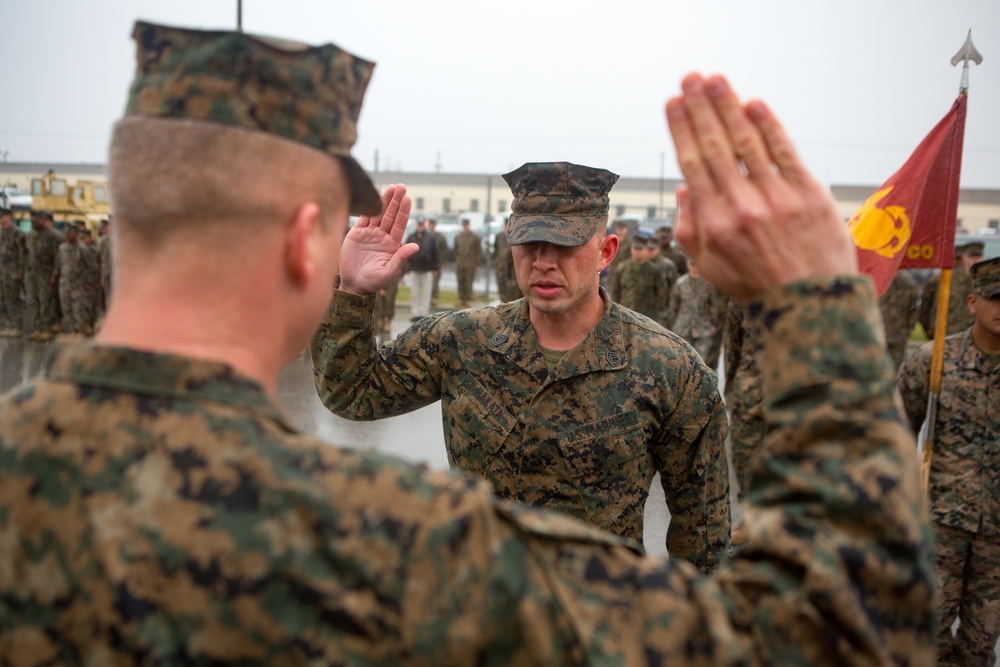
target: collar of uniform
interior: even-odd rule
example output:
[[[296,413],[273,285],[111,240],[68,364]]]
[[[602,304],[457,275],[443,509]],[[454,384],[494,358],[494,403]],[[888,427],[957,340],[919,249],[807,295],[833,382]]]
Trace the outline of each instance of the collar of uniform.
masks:
[[[577,365],[579,373],[588,372],[596,369],[613,370],[626,366],[628,362],[626,355],[619,307],[610,298],[602,286],[599,290],[604,306],[604,316],[595,328],[588,334],[567,359]],[[521,337],[530,325],[528,300],[521,298],[519,308],[513,309],[503,328],[493,334],[488,343],[489,348],[506,355]],[[577,359],[581,353],[585,358],[581,360]]]
[[[168,354],[90,343],[58,343],[46,366],[45,376],[54,380],[63,380],[133,393],[156,395],[187,400],[198,399],[237,406],[265,415],[277,421],[290,432],[297,431],[259,383],[223,363]]]
[[[972,328],[970,328],[960,334],[955,335],[960,336],[962,340],[960,356],[958,362],[961,368],[965,370],[975,370],[981,372],[987,372],[987,360],[984,354],[976,345],[972,337]]]

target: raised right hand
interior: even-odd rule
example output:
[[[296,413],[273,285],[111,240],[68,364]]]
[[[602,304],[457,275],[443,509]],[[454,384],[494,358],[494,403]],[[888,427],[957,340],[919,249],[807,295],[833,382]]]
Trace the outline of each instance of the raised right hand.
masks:
[[[405,185],[388,185],[382,196],[383,212],[376,216],[361,216],[357,223],[350,229],[341,247],[340,260],[340,290],[360,295],[375,294],[396,277],[406,260],[418,250],[419,246],[413,243],[401,245],[411,209],[411,199],[406,194]]]

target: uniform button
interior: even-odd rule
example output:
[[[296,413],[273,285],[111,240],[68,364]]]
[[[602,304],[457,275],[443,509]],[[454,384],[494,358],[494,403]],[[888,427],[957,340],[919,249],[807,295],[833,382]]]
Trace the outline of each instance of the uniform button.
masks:
[[[507,334],[496,334],[491,340],[492,345],[499,346],[506,342],[507,338],[508,338]]]
[[[617,352],[613,350],[609,350],[606,354],[606,359],[610,365],[615,366],[620,365],[623,361],[621,356]]]

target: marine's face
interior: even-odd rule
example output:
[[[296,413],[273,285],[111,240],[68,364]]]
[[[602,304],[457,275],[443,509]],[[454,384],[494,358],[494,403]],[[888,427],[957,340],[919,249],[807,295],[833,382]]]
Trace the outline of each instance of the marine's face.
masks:
[[[610,262],[614,255],[611,239],[617,238],[597,234],[580,246],[568,247],[542,242],[521,244],[512,247],[512,252],[517,282],[532,308],[547,314],[562,314],[575,312],[596,295],[599,282],[599,274]]]
[[[0,228],[7,228],[11,227],[12,223],[12,216],[9,214],[3,213],[5,214],[0,214]]]
[[[974,326],[990,336],[1000,339],[1000,295],[989,297],[978,294],[969,294],[967,303],[975,318]]]

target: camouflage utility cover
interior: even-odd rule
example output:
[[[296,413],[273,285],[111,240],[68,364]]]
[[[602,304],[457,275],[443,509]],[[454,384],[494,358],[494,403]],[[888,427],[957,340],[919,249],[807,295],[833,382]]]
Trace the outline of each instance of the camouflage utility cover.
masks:
[[[1000,536],[1000,399],[1000,364],[992,363],[974,344],[970,330],[945,338],[943,362],[932,454],[929,491],[932,517],[936,523],[971,532]],[[925,419],[933,346],[929,342],[905,361],[899,371],[899,389],[914,433],[918,433]]]
[[[728,427],[715,375],[686,343],[649,320],[610,302],[602,289],[606,309],[602,320],[549,374],[523,299],[501,306],[433,314],[377,349],[372,314],[374,299],[337,291],[328,315],[311,344],[317,390],[325,405],[338,416],[358,420],[373,420],[406,413],[440,400],[445,444],[451,465],[490,481],[499,496],[570,514],[624,537],[642,541],[644,507],[655,472],[659,472],[671,516],[666,539],[668,551],[706,571],[719,563],[728,549],[730,534],[729,478],[724,445]]]
[[[351,213],[373,215],[381,212],[381,200],[369,177],[349,153],[357,138],[357,124],[363,98],[375,64],[356,57],[332,44],[316,46],[228,31],[195,30],[139,22],[135,26],[133,34],[137,48],[137,65],[124,115],[208,121],[273,134],[340,157],[348,173],[353,199]]]
[[[972,276],[973,292],[982,296],[989,297],[1000,295],[1000,258],[996,258],[986,261],[980,262],[972,266],[970,271]]]
[[[930,665],[933,660],[933,580],[913,443],[895,403],[891,370],[878,336],[873,291],[859,281],[802,284],[772,293],[752,310],[767,373],[768,419],[781,430],[767,441],[748,499],[748,543],[708,579],[682,561],[640,557],[612,538],[573,521],[495,501],[486,486],[467,477],[431,472],[374,454],[346,451],[295,432],[259,385],[218,364],[130,350],[90,346],[60,349],[40,378],[0,398],[0,663],[24,666],[63,664],[167,664],[632,665]]]
[[[545,242],[563,246],[580,246],[608,224],[609,192],[620,176],[609,171],[565,162],[550,163],[527,163],[515,170],[503,175],[513,194],[512,211],[506,232],[510,245],[537,242]]]

